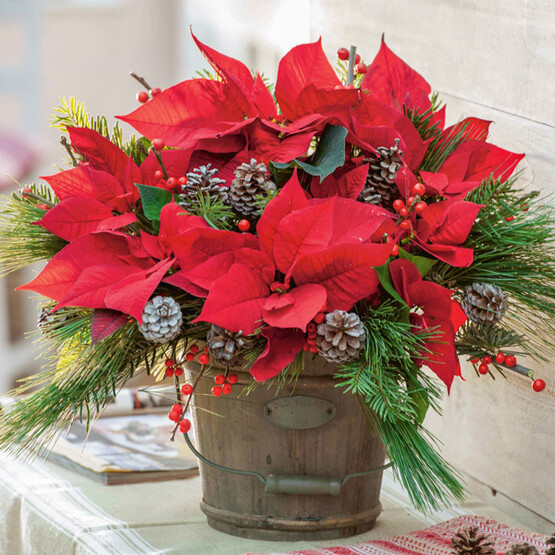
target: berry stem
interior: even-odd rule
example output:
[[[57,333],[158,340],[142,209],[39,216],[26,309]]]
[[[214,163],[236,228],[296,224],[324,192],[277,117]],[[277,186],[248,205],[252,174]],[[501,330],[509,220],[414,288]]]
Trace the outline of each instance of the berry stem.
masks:
[[[155,148],[151,147],[151,151],[155,156],[160,165],[160,166],[162,170],[164,179],[166,180],[170,177],[169,176],[164,165],[160,151]]]
[[[129,75],[133,77],[135,79],[143,86],[148,90],[146,91],[150,91],[151,88],[147,81],[141,76],[133,72],[130,72]]]
[[[354,71],[356,52],[357,47],[351,44],[349,55],[348,67],[347,74],[346,85],[350,85],[353,84],[355,76]]]
[[[510,370],[527,377],[532,378],[533,378],[534,374],[533,370],[530,369],[519,364],[517,364],[514,366],[509,366],[503,363],[500,363],[494,362],[494,364],[501,366],[505,369]]]
[[[78,163],[74,155],[70,144],[65,136],[61,136],[60,138],[60,142],[62,145],[66,150],[72,161],[74,167],[78,166]]]
[[[188,398],[181,415],[177,422],[176,422],[171,434],[170,441],[174,442],[177,431],[178,431],[180,422],[184,419],[189,407],[191,400],[196,389],[198,383],[200,379],[203,375],[205,370],[205,365],[203,365],[200,370],[193,384],[193,392]],[[179,388],[177,388],[177,398],[178,402],[181,402],[181,398]]]

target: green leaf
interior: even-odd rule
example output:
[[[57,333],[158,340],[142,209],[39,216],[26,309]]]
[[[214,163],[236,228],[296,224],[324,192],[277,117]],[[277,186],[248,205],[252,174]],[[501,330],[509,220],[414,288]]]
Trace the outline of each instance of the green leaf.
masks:
[[[405,307],[407,306],[404,300],[400,296],[395,289],[392,281],[389,270],[389,262],[381,266],[375,268],[376,271],[381,284],[386,291],[394,298],[401,303]]]
[[[143,207],[143,211],[146,217],[150,220],[159,220],[162,208],[171,201],[173,196],[172,193],[163,189],[158,187],[154,187],[135,183],[140,193]]]
[[[311,157],[309,162],[302,162],[298,160],[293,161],[307,173],[314,176],[318,176],[322,180],[329,175],[336,169],[344,164],[345,160],[345,141],[348,131],[345,127],[328,124],[324,130],[318,144],[316,151]]]
[[[274,178],[274,180],[278,187],[280,187],[286,183],[291,177],[293,173],[295,162],[286,163],[274,162],[271,161],[269,164],[269,168]]]
[[[399,248],[399,257],[406,259],[413,263],[417,268],[422,277],[426,276],[431,269],[437,262],[437,260],[425,257],[413,255],[404,250],[405,249]]]

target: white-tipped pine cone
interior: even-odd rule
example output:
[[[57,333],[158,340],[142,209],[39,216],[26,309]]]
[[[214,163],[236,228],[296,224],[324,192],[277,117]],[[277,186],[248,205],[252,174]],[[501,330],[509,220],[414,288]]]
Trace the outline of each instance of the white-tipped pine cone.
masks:
[[[320,354],[328,361],[339,363],[348,361],[357,358],[364,345],[366,334],[365,328],[357,314],[340,310],[336,310],[326,315],[324,322],[318,325],[317,330],[316,343]]]
[[[243,355],[250,342],[243,334],[242,331],[238,332],[232,332],[213,324],[207,335],[207,344],[213,357],[218,363],[228,366],[241,366],[244,362]]]
[[[259,215],[260,209],[256,203],[256,197],[262,195],[266,195],[270,192],[275,190],[275,184],[269,179],[267,167],[262,163],[258,163],[253,157],[249,163],[244,163],[238,166],[234,173],[235,177],[229,188],[229,194],[228,198],[229,202],[238,213],[247,218],[255,217]]]
[[[168,342],[177,337],[180,333],[183,319],[180,305],[171,297],[156,296],[146,303],[143,312],[143,324],[138,328],[148,341],[162,344]]]
[[[484,324],[495,325],[504,317],[509,305],[507,292],[506,294],[497,285],[482,283],[474,283],[470,286],[467,286],[461,301],[461,306],[468,317],[473,322],[479,324]]]

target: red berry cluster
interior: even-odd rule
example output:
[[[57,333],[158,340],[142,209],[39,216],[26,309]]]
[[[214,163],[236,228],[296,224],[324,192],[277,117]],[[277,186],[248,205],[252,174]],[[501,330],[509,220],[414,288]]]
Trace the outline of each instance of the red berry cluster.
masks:
[[[317,326],[323,322],[325,318],[325,312],[322,311],[317,313],[312,322],[307,325],[307,330],[306,341],[304,346],[304,350],[316,354],[319,352],[316,344]]]
[[[362,62],[359,54],[355,54],[355,70],[357,74],[366,74],[368,70],[368,66],[363,62]],[[347,61],[350,57],[350,53],[348,49],[344,47],[338,49],[337,54],[338,58],[343,61]]]
[[[170,420],[177,423],[179,422],[179,429],[181,433],[187,433],[191,428],[191,424],[190,420],[186,418],[182,418],[183,410],[183,406],[179,403],[175,403],[172,408],[168,416]]]
[[[216,384],[212,389],[212,393],[215,397],[219,397],[223,394],[227,395],[232,392],[232,386],[238,382],[238,375],[234,373],[231,373],[227,375],[222,374],[218,374],[213,378]]]
[[[199,346],[195,344],[190,347],[188,352],[186,353],[185,357],[187,361],[193,361],[198,353],[200,352]],[[209,362],[209,351],[208,347],[204,347],[204,352],[198,355],[198,362],[203,365],[207,365]]]
[[[183,375],[184,371],[173,359],[167,359],[165,362],[166,369],[165,373],[167,377],[179,376]]]
[[[152,87],[148,92],[146,91],[139,91],[136,95],[137,100],[141,103],[146,103],[152,96],[152,98],[162,92],[160,87]]]

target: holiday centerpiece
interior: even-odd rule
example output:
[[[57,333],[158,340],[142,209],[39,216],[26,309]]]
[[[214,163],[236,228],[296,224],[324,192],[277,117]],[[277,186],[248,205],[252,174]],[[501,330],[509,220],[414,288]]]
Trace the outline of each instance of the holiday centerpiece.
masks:
[[[142,134],[125,141],[119,124],[110,129],[105,117],[91,118],[80,101],[63,99],[54,119],[71,166],[15,193],[4,203],[0,233],[1,260],[6,272],[46,259],[44,270],[22,288],[46,297],[38,322],[51,364],[41,373],[26,379],[16,392],[31,394],[13,406],[0,422],[0,447],[21,455],[42,451],[76,418],[93,421],[123,384],[139,372],[173,380],[170,388],[155,390],[175,397],[172,440],[179,430],[203,460],[204,508],[212,525],[232,533],[281,537],[346,535],[370,527],[379,513],[379,485],[386,457],[418,508],[436,508],[462,495],[462,486],[422,425],[427,409],[439,410],[440,395],[462,374],[458,356],[469,358],[479,376],[513,370],[533,379],[532,364],[554,354],[555,279],[553,210],[537,192],[522,190],[514,170],[523,157],[486,141],[490,122],[470,117],[447,128],[444,108],[425,80],[383,44],[373,62],[367,66],[353,48],[340,48],[335,70],[324,54],[320,41],[295,47],[279,63],[276,84],[192,37],[214,70],[161,91],[133,73],[146,90],[137,94],[141,106],[121,119]],[[188,438],[193,413],[197,447]],[[541,392],[546,382],[536,378],[532,387]],[[523,355],[532,361],[525,366],[516,362]]]

